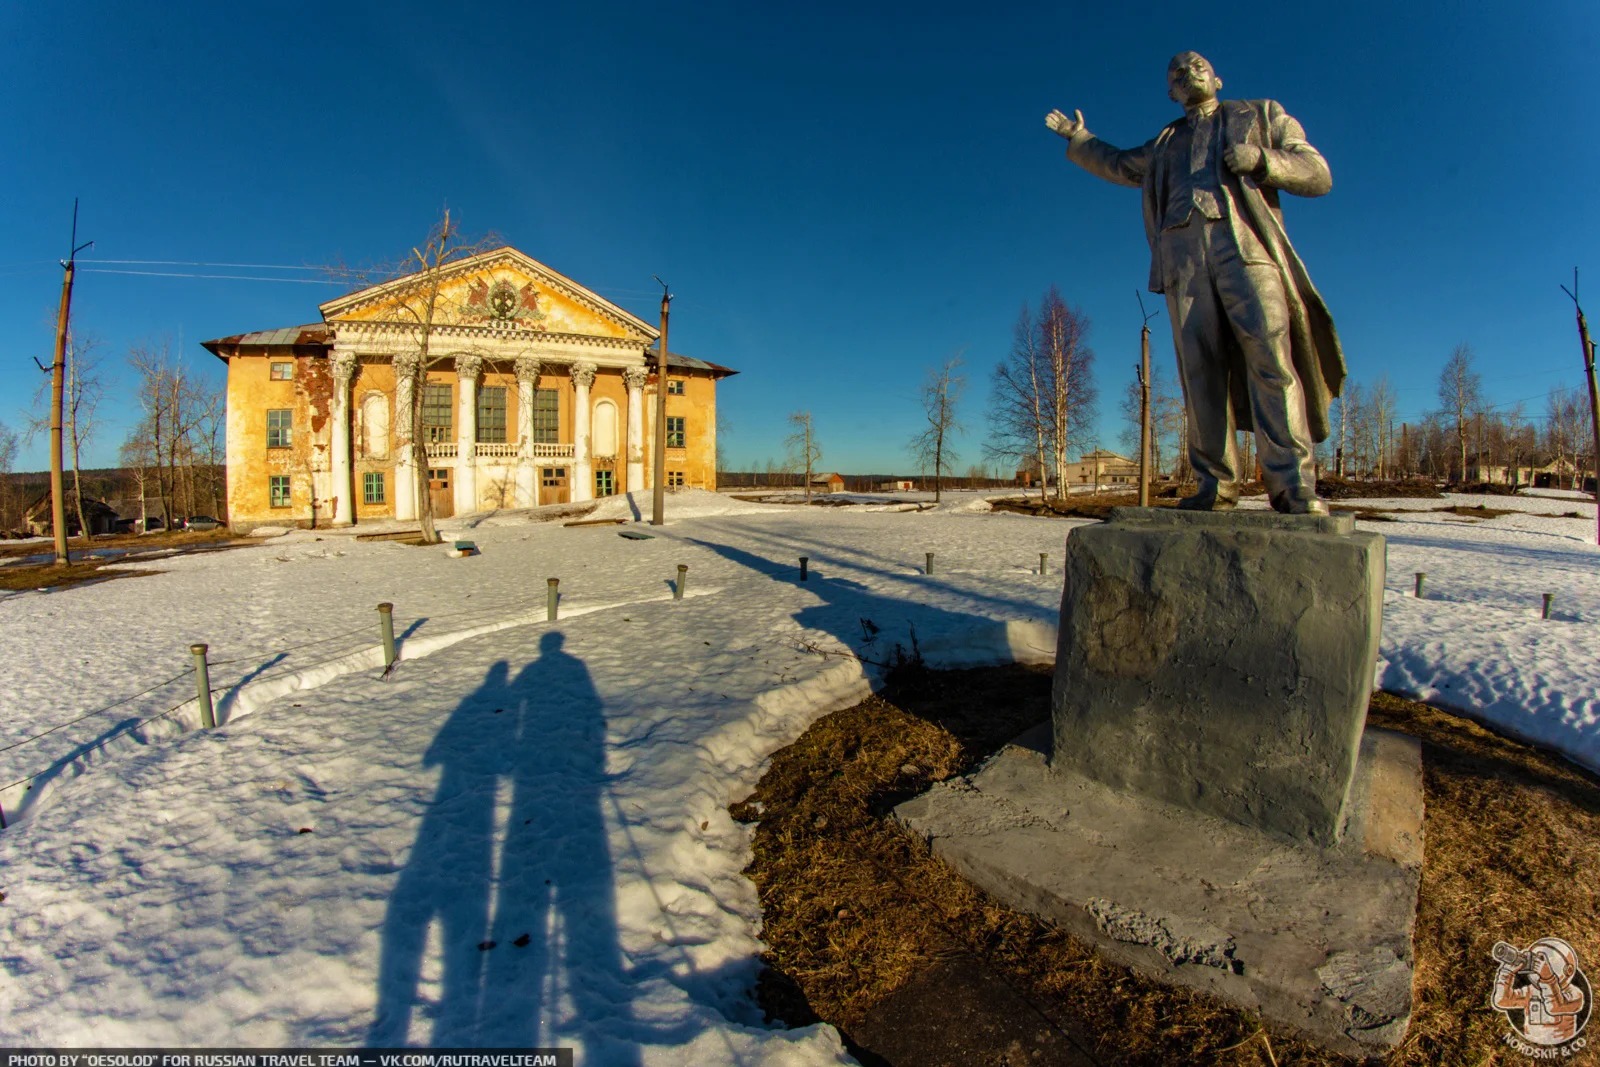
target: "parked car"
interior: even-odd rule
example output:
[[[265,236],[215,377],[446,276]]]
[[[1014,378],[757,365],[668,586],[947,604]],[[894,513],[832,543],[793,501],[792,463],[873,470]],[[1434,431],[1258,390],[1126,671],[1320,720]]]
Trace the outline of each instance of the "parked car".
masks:
[[[215,518],[208,516],[189,516],[183,523],[183,528],[187,530],[204,531],[210,531],[222,528],[225,524]]]

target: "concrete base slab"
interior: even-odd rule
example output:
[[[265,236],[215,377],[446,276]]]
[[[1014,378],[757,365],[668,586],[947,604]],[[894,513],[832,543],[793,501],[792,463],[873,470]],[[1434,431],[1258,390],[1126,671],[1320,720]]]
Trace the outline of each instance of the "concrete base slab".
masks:
[[[1046,723],[1010,744],[970,777],[950,780],[895,808],[895,817],[968,878],[1010,906],[1040,916],[1093,943],[1106,957],[1144,973],[1212,994],[1299,1031],[1336,1052],[1361,1056],[1381,1055],[1403,1036],[1411,1011],[1412,935],[1422,856],[1422,784],[1420,746],[1413,738],[1372,728],[1364,732],[1340,845],[1325,849],[1295,843],[1219,818],[1107,786],[1089,777],[1047,765],[1050,726]]]

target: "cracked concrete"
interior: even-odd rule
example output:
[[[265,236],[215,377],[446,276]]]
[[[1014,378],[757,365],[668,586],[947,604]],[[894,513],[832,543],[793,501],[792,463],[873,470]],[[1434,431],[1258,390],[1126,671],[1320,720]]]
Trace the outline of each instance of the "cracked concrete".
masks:
[[[927,840],[954,868],[1010,906],[1041,916],[1093,944],[1107,957],[1150,975],[1224,998],[1348,1055],[1376,1057],[1400,1039],[1409,1020],[1414,912],[1422,858],[1422,783],[1419,744],[1406,736],[1369,728],[1363,735],[1340,844],[1331,848],[1291,843],[1278,836],[1108,785],[1072,771],[1048,766],[1049,725],[1018,738],[970,777],[943,782],[895,809],[896,821]]]

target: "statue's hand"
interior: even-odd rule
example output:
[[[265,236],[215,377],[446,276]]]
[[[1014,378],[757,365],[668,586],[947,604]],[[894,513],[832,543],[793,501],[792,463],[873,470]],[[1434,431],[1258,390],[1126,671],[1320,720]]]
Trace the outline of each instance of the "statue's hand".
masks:
[[[1070,139],[1079,131],[1084,129],[1084,122],[1081,110],[1075,110],[1073,117],[1069,117],[1063,112],[1059,110],[1052,110],[1046,117],[1046,125],[1051,131],[1064,138]]]
[[[1255,173],[1260,167],[1264,158],[1263,150],[1258,146],[1250,144],[1234,144],[1225,149],[1223,158],[1228,167],[1237,174],[1248,175]]]

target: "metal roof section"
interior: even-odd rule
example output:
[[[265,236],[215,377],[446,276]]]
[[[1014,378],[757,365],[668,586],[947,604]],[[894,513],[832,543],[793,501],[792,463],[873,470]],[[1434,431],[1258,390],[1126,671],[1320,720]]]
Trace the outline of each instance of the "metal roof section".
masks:
[[[327,346],[331,341],[331,331],[325,323],[320,322],[298,326],[250,332],[201,342],[202,346],[226,362],[227,356],[220,350],[224,348],[236,349],[243,346]]]
[[[732,368],[669,351],[667,358],[669,371],[673,369],[702,371],[719,378],[740,373]],[[653,352],[646,351],[646,358],[649,366],[654,369],[656,356]]]

